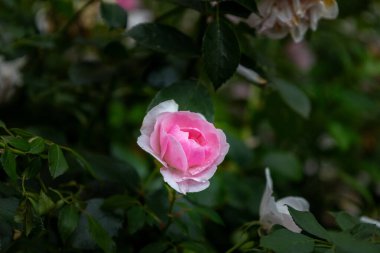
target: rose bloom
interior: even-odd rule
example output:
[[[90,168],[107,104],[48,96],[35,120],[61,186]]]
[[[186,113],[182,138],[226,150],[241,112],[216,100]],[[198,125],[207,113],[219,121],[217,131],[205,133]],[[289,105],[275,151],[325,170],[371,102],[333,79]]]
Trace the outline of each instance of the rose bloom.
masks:
[[[133,10],[137,8],[139,4],[139,0],[117,0],[117,4],[123,8],[124,9],[128,11],[129,10]]]
[[[288,209],[288,205],[289,206],[299,211],[309,211],[309,205],[308,201],[303,198],[299,197],[295,197],[291,196],[283,198],[277,201],[276,202],[273,196],[273,184],[269,169],[268,168],[265,170],[266,178],[266,187],[261,201],[259,213],[260,215],[260,223],[265,230],[269,231],[273,225],[277,224],[281,225],[291,231],[299,234],[302,230],[295,223],[292,218]]]
[[[276,39],[284,38],[288,34],[290,33],[294,41],[298,42],[302,40],[309,27],[314,31],[317,29],[318,23],[321,18],[330,19],[336,18],[338,14],[338,6],[335,0],[261,0],[258,4],[259,17],[255,14],[251,14],[247,21],[249,25],[257,29],[259,34],[263,34],[271,38]]]
[[[137,141],[138,145],[157,159],[163,166],[160,171],[165,180],[172,188],[181,193],[185,194],[188,192],[198,192],[205,189],[210,185],[209,180],[215,173],[218,165],[222,162],[229,149],[229,145],[226,141],[226,136],[220,129],[216,129],[213,124],[209,123],[202,114],[186,111],[178,111],[178,104],[173,100],[169,100],[159,104],[150,110],[145,117],[141,129],[141,135]]]

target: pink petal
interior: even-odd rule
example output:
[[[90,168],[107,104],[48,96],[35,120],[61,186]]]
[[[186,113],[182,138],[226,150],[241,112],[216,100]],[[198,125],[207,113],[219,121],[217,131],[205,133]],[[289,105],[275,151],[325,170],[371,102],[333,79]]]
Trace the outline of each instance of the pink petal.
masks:
[[[173,136],[169,135],[167,139],[168,141],[167,149],[164,155],[163,156],[163,160],[166,161],[169,167],[183,171],[186,171],[188,168],[188,164],[186,155],[181,145]]]
[[[144,134],[150,136],[154,129],[155,124],[156,124],[157,117],[161,114],[167,112],[177,112],[178,110],[178,104],[173,100],[168,100],[161,103],[154,107],[148,112],[144,118],[143,123],[141,129],[141,134]]]

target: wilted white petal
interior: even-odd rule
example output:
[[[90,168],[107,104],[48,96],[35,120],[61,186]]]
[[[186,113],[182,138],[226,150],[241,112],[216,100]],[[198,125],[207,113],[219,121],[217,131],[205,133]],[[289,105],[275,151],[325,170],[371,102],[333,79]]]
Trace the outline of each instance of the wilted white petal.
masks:
[[[334,0],[324,0],[322,1],[323,5],[322,16],[327,19],[334,19],[338,16],[339,10],[337,2]]]
[[[370,218],[366,216],[361,216],[360,219],[361,222],[375,225],[379,228],[380,228],[380,221]]]
[[[283,226],[289,230],[298,233],[302,230],[296,225],[289,212],[288,206],[300,211],[309,211],[309,204],[304,198],[298,197],[287,197],[283,198],[276,202],[273,196],[273,184],[268,167],[265,171],[266,177],[266,187],[261,201],[260,208],[260,222],[264,229],[269,230],[274,224],[278,224]]]

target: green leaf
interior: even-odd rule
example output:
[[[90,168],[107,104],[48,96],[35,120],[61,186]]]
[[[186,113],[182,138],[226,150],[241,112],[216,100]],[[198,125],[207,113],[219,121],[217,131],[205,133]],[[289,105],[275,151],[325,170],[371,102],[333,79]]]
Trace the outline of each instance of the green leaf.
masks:
[[[218,88],[232,76],[238,66],[240,59],[240,49],[238,40],[234,32],[227,23],[218,19],[218,20],[210,24],[207,29],[203,41],[202,52],[206,71],[216,90]]]
[[[127,22],[127,13],[120,6],[116,4],[112,4],[101,2],[100,9],[101,16],[107,25],[111,28],[126,28]]]
[[[102,250],[107,253],[111,253],[116,252],[116,245],[109,234],[107,232],[91,215],[87,216],[87,220],[89,225],[89,230],[90,234],[93,239]]]
[[[295,233],[285,229],[279,229],[266,236],[262,237],[260,240],[260,246],[266,248],[270,249],[277,253],[308,253],[312,252],[314,247],[314,243],[312,239],[304,235],[297,233]]]
[[[342,230],[347,231],[345,230],[350,230],[356,226],[359,222],[359,220],[345,212],[339,212],[334,214],[335,219],[338,225]]]
[[[34,135],[34,134],[22,129],[16,128],[11,128],[10,130],[17,135],[28,139],[28,138],[32,138]]]
[[[7,143],[11,146],[21,151],[26,152],[24,151],[29,151],[30,147],[30,144],[24,139],[20,137],[8,136],[6,137],[2,137],[6,143]]]
[[[196,56],[198,53],[191,38],[184,34],[178,30],[171,26],[155,23],[147,23],[143,24],[140,24],[130,29],[127,34],[129,36],[136,40],[138,44],[149,49],[166,54],[171,54],[188,57]]]
[[[329,232],[329,236],[335,246],[335,252],[338,253],[356,253],[360,252],[371,253],[376,253],[380,252],[380,245],[373,244],[367,241],[357,240],[359,239],[354,238],[351,234],[344,232]]]
[[[45,140],[40,137],[36,137],[30,140],[30,148],[28,152],[32,154],[38,154],[42,153],[45,149]]]
[[[11,180],[16,181],[17,181],[18,177],[17,172],[16,161],[16,157],[7,147],[6,149],[5,147],[4,152],[1,157],[1,160],[2,166],[7,175],[9,176]]]
[[[133,234],[142,228],[145,224],[146,217],[145,210],[140,206],[134,206],[127,211],[128,223],[128,232],[131,234]]]
[[[68,165],[61,149],[58,145],[54,144],[52,145],[51,145],[48,151],[49,170],[52,177],[55,178],[61,175],[67,171],[68,167]]]
[[[274,151],[266,154],[263,159],[263,163],[265,167],[268,167],[277,174],[289,180],[298,181],[302,179],[302,168],[300,163],[296,156],[293,153],[280,151]]]
[[[210,249],[206,247],[207,246],[203,243],[190,241],[187,241],[180,244],[180,245],[185,251],[183,252],[192,253],[190,252],[197,253],[209,253],[210,251]]]
[[[153,99],[148,108],[149,110],[160,103],[167,100],[174,99],[179,106],[179,110],[186,110],[200,113],[205,116],[207,120],[212,122],[214,114],[213,104],[210,95],[205,87],[201,84],[194,81],[180,81],[182,82],[177,82],[159,91]]]
[[[326,229],[321,226],[316,219],[312,213],[308,212],[299,211],[289,206],[288,207],[289,211],[293,219],[297,225],[307,232],[313,235],[323,239],[330,240],[330,237]]]
[[[43,215],[47,213],[52,209],[53,209],[55,205],[53,201],[42,191],[41,190],[38,200],[37,208],[37,212],[39,215]]]
[[[64,242],[67,241],[67,240],[77,227],[79,220],[79,213],[77,209],[72,205],[66,205],[59,211],[58,220],[58,229],[61,237]]]
[[[286,82],[282,80],[275,80],[274,82],[273,80],[274,87],[277,89],[285,103],[294,111],[304,118],[308,118],[310,114],[311,108],[311,104],[309,99],[304,92],[297,87]]]

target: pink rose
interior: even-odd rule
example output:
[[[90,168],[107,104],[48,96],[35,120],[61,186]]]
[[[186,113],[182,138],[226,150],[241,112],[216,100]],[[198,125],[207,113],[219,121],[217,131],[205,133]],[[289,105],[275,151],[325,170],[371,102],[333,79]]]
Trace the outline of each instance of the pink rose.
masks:
[[[172,188],[181,193],[185,194],[188,192],[198,192],[205,189],[210,185],[209,180],[214,174],[218,166],[223,160],[229,149],[229,145],[226,141],[226,136],[220,129],[216,129],[213,124],[209,123],[202,114],[186,111],[178,111],[178,104],[173,100],[169,100],[159,104],[150,110],[145,117],[141,129],[141,135],[137,141],[138,145],[147,152],[154,156],[163,166],[160,171],[165,180]]]
[[[117,0],[117,4],[124,9],[128,11],[133,10],[137,8],[139,4],[139,0]]]

